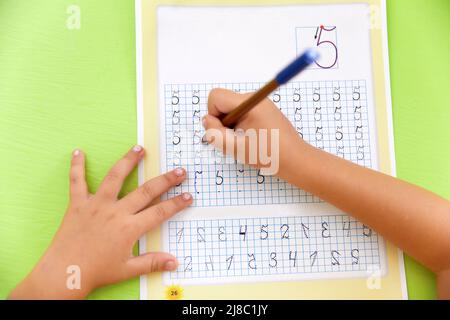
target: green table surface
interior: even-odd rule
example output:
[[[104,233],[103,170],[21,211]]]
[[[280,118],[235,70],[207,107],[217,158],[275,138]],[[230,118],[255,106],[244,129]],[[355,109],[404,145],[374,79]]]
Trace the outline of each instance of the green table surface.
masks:
[[[29,271],[47,247],[59,225],[68,201],[68,173],[71,150],[81,147],[88,155],[87,170],[91,191],[95,189],[110,166],[137,140],[136,125],[135,35],[134,0],[0,0],[0,298],[6,298],[8,293]],[[450,89],[449,85],[450,65],[450,0],[389,0],[387,8],[396,156],[399,177],[450,198]],[[409,297],[413,299],[436,298],[435,276],[410,258],[406,256],[406,269]],[[139,299],[139,281],[135,279],[98,290],[90,296],[95,299]],[[81,8],[81,29],[71,31],[66,27],[67,9],[73,3]],[[137,186],[136,172],[125,184],[128,191]]]

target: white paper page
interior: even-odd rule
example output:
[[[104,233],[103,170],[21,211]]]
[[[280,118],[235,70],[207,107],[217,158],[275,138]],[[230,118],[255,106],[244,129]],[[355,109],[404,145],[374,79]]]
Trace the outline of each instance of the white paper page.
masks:
[[[373,93],[369,21],[369,6],[361,4],[342,5],[309,5],[258,7],[159,7],[157,15],[158,31],[158,67],[161,173],[180,166],[188,169],[188,181],[169,192],[168,197],[187,192],[193,193],[195,201],[193,206],[164,225],[162,230],[164,249],[174,254],[180,262],[179,270],[164,275],[165,282],[191,284],[254,281],[279,281],[283,280],[366,276],[376,270],[386,273],[384,240],[372,230],[315,197],[274,177],[265,176],[255,169],[235,163],[200,142],[204,132],[200,119],[207,113],[207,97],[212,88],[220,87],[242,92],[256,91],[306,48],[316,48],[321,54],[321,60],[270,96],[292,122],[301,136],[315,146],[364,166],[377,169],[376,128]]]

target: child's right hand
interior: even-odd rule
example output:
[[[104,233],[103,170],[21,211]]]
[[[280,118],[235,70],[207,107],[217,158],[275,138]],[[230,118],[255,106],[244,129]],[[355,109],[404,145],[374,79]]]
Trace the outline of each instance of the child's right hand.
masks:
[[[244,130],[279,129],[279,177],[305,191],[315,195],[354,217],[379,233],[429,268],[437,273],[439,297],[450,299],[450,256],[447,251],[450,246],[450,202],[432,193],[392,177],[358,165],[316,148],[302,140],[290,122],[270,100],[266,99],[242,117],[235,128]],[[212,139],[206,134],[207,141],[228,154],[233,153],[236,158],[236,150],[223,150],[229,139],[234,140],[234,146],[245,147],[247,164],[250,149],[246,135],[239,135],[234,131],[223,126],[219,118],[223,114],[231,111],[248,98],[249,94],[242,95],[223,89],[216,89],[211,92],[209,98],[208,114],[204,119],[205,129],[217,129],[224,141],[216,140],[215,132]],[[261,167],[259,161],[256,166]]]
[[[262,129],[266,129],[270,139],[270,130],[279,130],[279,141],[272,141],[268,138],[268,151],[270,152],[272,143],[278,143],[279,147],[279,172],[276,174],[282,178],[289,176],[289,171],[293,169],[292,152],[302,152],[305,148],[307,144],[302,140],[296,130],[291,123],[271,100],[265,99],[241,118],[234,128],[245,130],[254,129],[257,133]],[[215,89],[210,92],[208,104],[208,115],[204,117],[203,124],[207,132],[206,137],[209,142],[227,154],[233,154],[236,158],[236,150],[241,145],[245,143],[246,153],[245,163],[249,164],[248,147],[249,145],[244,136],[237,134],[232,130],[223,126],[219,118],[222,115],[228,113],[249,97],[250,94],[240,94],[224,89]],[[222,133],[223,140],[215,139],[209,139],[208,132],[212,129],[218,130]],[[234,146],[234,150],[228,150],[225,146],[229,139],[235,140]],[[265,166],[261,164],[258,150],[258,162],[255,166],[259,168]],[[258,147],[260,145],[258,140]]]

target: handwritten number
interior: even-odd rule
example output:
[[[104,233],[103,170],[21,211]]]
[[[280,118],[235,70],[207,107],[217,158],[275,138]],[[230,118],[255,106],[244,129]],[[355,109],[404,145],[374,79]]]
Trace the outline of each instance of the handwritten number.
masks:
[[[201,171],[195,171],[194,180],[194,188],[196,193],[199,194],[200,194],[200,192],[197,188],[198,180],[198,176],[203,174],[203,172]]]
[[[348,222],[344,222],[343,226],[343,230],[346,231],[347,231],[346,236],[347,237],[349,237],[351,234],[351,223],[349,220]],[[348,228],[346,228],[346,225],[348,225]]]
[[[330,236],[329,226],[327,222],[322,222],[322,237],[325,238],[329,238]]]
[[[180,100],[178,96],[176,95],[176,91],[172,96],[172,99],[171,104],[174,106],[179,104]]]
[[[197,240],[199,243],[206,242],[205,237],[205,228],[201,227],[198,227],[197,230]]]
[[[194,94],[192,98],[192,104],[194,105],[198,105],[200,102],[200,97],[195,94]]]
[[[181,142],[181,138],[179,130],[174,130],[173,140],[172,141],[173,145],[179,145]]]
[[[310,255],[311,265],[311,267],[314,266],[315,263],[317,258],[318,253],[319,252],[315,251]]]
[[[282,231],[282,235],[281,239],[289,239],[289,235],[288,233],[289,229],[289,225],[288,224],[284,224],[280,227],[281,233]]]
[[[266,223],[265,225],[261,225],[261,229],[260,238],[262,240],[266,240],[268,237],[268,226]]]
[[[256,270],[257,268],[255,255],[253,254],[248,254],[249,261],[248,262],[248,267],[251,269]]]
[[[364,160],[364,146],[358,146],[357,149],[357,159],[360,160]]]
[[[271,252],[270,255],[270,260],[269,265],[271,268],[275,268],[277,266],[278,260],[277,262],[277,257],[276,252]]]
[[[336,139],[337,141],[341,141],[343,138],[343,130],[342,126],[337,126],[336,129]]]
[[[172,123],[173,125],[177,125],[180,124],[180,111],[178,110],[179,111],[174,111],[172,117]]]
[[[352,264],[355,265],[359,264],[359,249],[352,249],[351,252],[352,260]]]
[[[232,265],[234,261],[233,262],[234,258],[234,255],[232,255],[226,259],[227,264],[228,262],[227,269],[228,270],[230,270],[231,266]]]
[[[244,243],[246,239],[247,229],[247,225],[242,226],[241,224],[239,233],[243,238]]]
[[[360,92],[358,91],[360,91],[360,87],[359,86],[355,86],[357,87],[354,87],[353,96],[353,100],[355,101],[359,101],[361,96]]]
[[[289,256],[289,260],[292,261],[293,261],[293,265],[294,267],[296,266],[297,256],[297,251],[290,251]]]
[[[364,128],[360,125],[359,125],[357,126],[356,127],[355,132],[355,136],[357,140],[361,140],[363,138],[363,134],[362,129]]]
[[[308,239],[310,237],[309,235],[309,231],[310,231],[309,227],[302,223],[301,224],[304,236]]]
[[[182,240],[184,233],[184,228],[181,228],[177,233],[178,238],[177,243],[180,243],[181,239]]]
[[[332,252],[331,250],[332,260],[332,264],[333,266],[338,265],[340,265],[339,258],[341,255],[338,251],[334,250]]]
[[[185,273],[187,271],[192,271],[192,257],[190,256],[186,256],[184,259],[185,269],[184,268]]]
[[[372,233],[372,228],[371,230],[368,226],[364,225],[363,226],[363,235],[367,237],[371,237]]]
[[[265,181],[265,176],[263,175],[261,175],[261,170],[258,170],[257,173],[257,183],[259,184],[263,184]]]
[[[274,103],[277,103],[281,101],[281,97],[279,93],[275,93],[275,95],[274,93],[272,99]]]
[[[211,255],[209,255],[209,261],[206,261],[205,259],[205,263],[206,271],[214,271],[213,259]]]
[[[200,114],[200,110],[194,110],[193,115],[193,122],[192,120],[193,124],[195,124],[200,123],[201,119]]]
[[[224,226],[220,226],[219,229],[219,233],[218,237],[220,241],[226,241],[227,239],[226,235],[225,228]]]
[[[322,141],[323,139],[323,133],[322,131],[323,127],[321,126],[317,127],[316,128],[316,137],[315,137],[317,141]]]
[[[319,102],[321,98],[320,91],[320,89],[319,88],[315,88],[314,90],[313,97],[313,101],[315,102]]]
[[[202,136],[200,131],[199,130],[195,130],[194,132],[193,139],[193,145],[198,145],[202,143],[203,136]],[[201,153],[200,156],[201,158]]]
[[[356,106],[354,110],[354,119],[357,120],[361,120],[362,118],[361,106]]]
[[[333,97],[333,101],[338,102],[336,101],[340,101],[341,97],[339,90],[340,92],[340,88],[338,87],[334,89]]]
[[[224,181],[224,179],[222,175],[220,175],[220,171],[219,169],[216,173],[216,185],[222,185]]]

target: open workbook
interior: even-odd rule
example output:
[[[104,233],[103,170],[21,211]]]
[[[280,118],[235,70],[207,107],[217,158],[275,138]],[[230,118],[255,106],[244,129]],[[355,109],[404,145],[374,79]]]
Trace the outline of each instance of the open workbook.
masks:
[[[200,120],[207,112],[207,98],[211,89],[220,87],[243,93],[257,90],[278,71],[307,48],[314,48],[322,55],[308,70],[271,94],[270,98],[290,120],[302,138],[314,146],[361,165],[395,175],[395,164],[392,130],[385,8],[384,0],[300,1],[242,0],[230,1],[198,0],[177,1],[161,0],[136,0],[137,73],[139,141],[148,150],[148,155],[140,167],[140,183],[177,167],[185,167],[189,178],[162,198],[168,198],[189,191],[195,199],[192,206],[140,240],[140,252],[167,251],[178,257],[179,266],[176,271],[141,277],[141,299],[208,299],[387,298],[395,299],[406,298],[406,291],[402,253],[370,228],[316,197],[277,178],[236,162],[201,142],[204,131]]]

